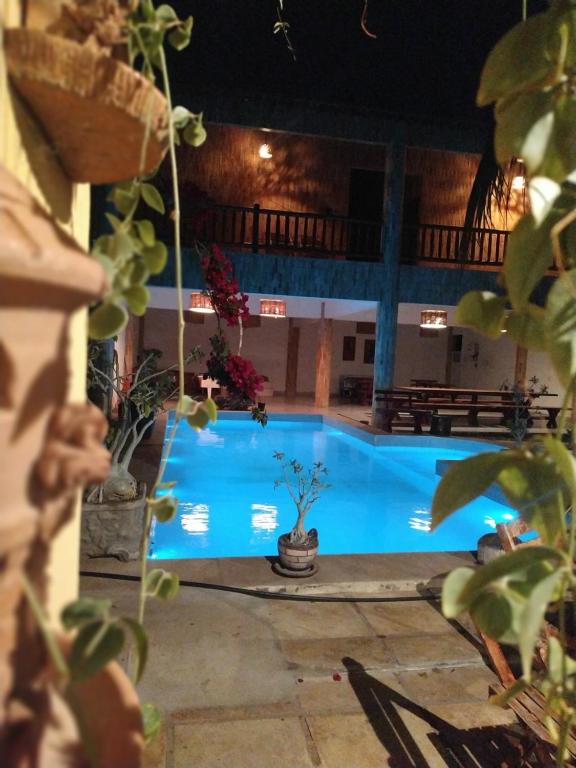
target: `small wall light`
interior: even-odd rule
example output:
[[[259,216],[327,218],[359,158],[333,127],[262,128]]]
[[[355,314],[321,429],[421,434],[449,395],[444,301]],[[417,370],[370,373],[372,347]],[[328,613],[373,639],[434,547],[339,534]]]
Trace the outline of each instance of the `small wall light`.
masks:
[[[447,328],[447,310],[423,310],[421,313],[420,327],[430,329],[443,329]]]
[[[266,143],[265,143],[260,146],[258,153],[260,158],[264,159],[268,159],[272,158],[272,153],[270,145]]]
[[[513,178],[511,184],[511,189],[516,191],[520,191],[524,189],[526,184],[525,177],[518,175]]]
[[[190,304],[189,309],[193,312],[205,314],[210,314],[214,312],[209,296],[203,293],[197,292],[192,292],[190,295]]]
[[[278,318],[286,318],[286,304],[284,300],[262,299],[260,301],[260,315],[263,316]]]

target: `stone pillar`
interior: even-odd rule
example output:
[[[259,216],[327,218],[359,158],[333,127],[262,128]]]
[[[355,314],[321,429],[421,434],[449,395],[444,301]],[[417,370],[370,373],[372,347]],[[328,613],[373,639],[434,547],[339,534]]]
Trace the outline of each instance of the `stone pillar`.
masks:
[[[286,365],[285,390],[285,395],[286,399],[291,400],[295,399],[297,392],[298,358],[299,352],[299,340],[300,328],[296,327],[294,319],[289,319]]]
[[[383,213],[382,257],[384,291],[377,308],[373,390],[393,387],[397,322],[399,266],[401,239],[405,168],[405,145],[398,141],[393,141],[387,147]],[[381,426],[379,417],[376,411],[376,402],[373,396],[372,425],[377,427]]]
[[[330,395],[331,363],[332,342],[333,320],[325,318],[325,304],[323,301],[322,306],[317,345],[316,362],[315,389],[315,407],[328,408]]]
[[[527,386],[527,349],[517,345],[516,348],[515,367],[514,376],[514,383],[524,390]]]

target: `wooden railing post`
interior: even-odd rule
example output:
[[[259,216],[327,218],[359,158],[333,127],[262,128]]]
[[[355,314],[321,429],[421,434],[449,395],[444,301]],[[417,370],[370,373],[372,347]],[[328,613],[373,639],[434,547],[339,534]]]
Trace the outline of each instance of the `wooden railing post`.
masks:
[[[253,209],[252,237],[252,253],[258,253],[259,247],[259,227],[260,205],[259,203],[255,203]]]

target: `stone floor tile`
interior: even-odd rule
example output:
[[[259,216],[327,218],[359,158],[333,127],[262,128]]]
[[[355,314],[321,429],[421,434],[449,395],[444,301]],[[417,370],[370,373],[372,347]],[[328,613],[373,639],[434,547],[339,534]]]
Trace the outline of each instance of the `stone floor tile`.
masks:
[[[489,685],[498,681],[496,677],[486,666],[473,667],[439,668],[415,672],[403,672],[399,673],[399,679],[408,696],[419,703],[485,703],[489,696]]]
[[[275,635],[282,639],[308,639],[374,636],[374,632],[352,604],[340,603],[267,601],[265,606]]]
[[[321,759],[322,768],[379,768],[393,764],[390,759],[392,755],[381,742],[364,714],[333,714],[307,717],[307,720],[313,740]]]
[[[387,647],[393,654],[400,666],[411,668],[431,666],[444,666],[481,663],[481,655],[474,645],[455,631],[449,634],[437,635],[389,636],[385,641]]]
[[[367,669],[391,670],[398,666],[394,657],[382,639],[373,637],[347,637],[345,638],[330,638],[306,640],[290,640],[280,641],[281,649],[289,666],[302,676],[324,674],[336,671],[346,671],[346,666],[342,659],[347,657],[353,659],[356,664],[360,664]]]
[[[290,766],[294,768],[313,768],[318,765],[318,761],[313,762],[314,748],[310,754],[305,734],[305,725],[297,718],[280,719],[240,720],[226,722],[182,724],[175,727],[173,762],[174,768],[271,768],[276,765]]]
[[[461,729],[479,728],[517,723],[517,719],[511,709],[498,707],[487,702],[475,704],[464,704],[466,703],[429,705],[429,710],[456,728]]]
[[[353,679],[354,685],[349,681],[348,676],[337,673],[336,677],[304,679],[297,684],[297,693],[300,706],[305,714],[316,714],[336,712],[347,713],[358,713],[363,712],[365,707],[378,706],[377,701],[368,690],[364,696],[360,694],[357,681]],[[378,673],[373,672],[370,677],[390,689],[397,692],[403,692],[398,677],[392,673]],[[367,684],[360,682],[360,686],[370,689],[370,680]]]
[[[166,632],[167,640],[155,642],[144,677],[139,687],[142,699],[154,701],[165,711],[169,711],[216,706],[248,706],[293,700],[296,696],[293,673],[289,671],[283,656],[275,643],[267,640],[253,639],[245,641],[237,637],[214,636],[196,637],[188,650],[185,644],[169,642],[170,632]]]
[[[405,602],[373,603],[366,603],[358,604],[359,611],[364,615],[377,634],[382,636],[397,635],[411,635],[424,629],[427,634],[441,634],[450,632],[451,626],[441,614],[439,603],[433,604],[423,601],[407,601]]]

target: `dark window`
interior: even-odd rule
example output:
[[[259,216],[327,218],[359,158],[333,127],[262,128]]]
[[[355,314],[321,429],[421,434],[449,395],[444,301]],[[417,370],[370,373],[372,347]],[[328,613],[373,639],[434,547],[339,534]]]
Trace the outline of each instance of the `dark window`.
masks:
[[[364,357],[363,362],[366,364],[374,364],[375,348],[375,339],[366,339],[364,343]]]
[[[355,361],[355,354],[356,338],[353,336],[343,336],[343,342],[342,361]]]

